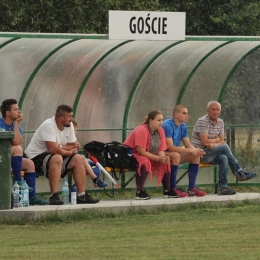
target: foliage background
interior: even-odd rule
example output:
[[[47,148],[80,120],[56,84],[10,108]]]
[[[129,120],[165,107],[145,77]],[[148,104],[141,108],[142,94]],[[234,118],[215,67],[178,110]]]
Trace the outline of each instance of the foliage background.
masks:
[[[231,0],[195,0],[191,1],[175,0],[11,0],[0,0],[0,31],[13,32],[31,32],[54,33],[65,33],[108,34],[108,10],[136,10],[159,11],[173,11],[186,12],[186,35],[259,35],[260,27],[260,21],[259,17],[260,3],[258,0],[251,1]]]

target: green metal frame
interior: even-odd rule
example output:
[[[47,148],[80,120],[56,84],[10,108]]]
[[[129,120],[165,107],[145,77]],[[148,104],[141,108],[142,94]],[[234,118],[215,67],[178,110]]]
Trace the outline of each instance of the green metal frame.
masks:
[[[140,73],[135,82],[133,86],[129,96],[127,102],[124,114],[123,123],[123,129],[126,129],[128,119],[129,111],[130,106],[134,95],[138,85],[142,78],[145,73],[155,60],[161,55],[169,49],[183,42],[184,41],[177,41],[179,42],[175,42],[162,50],[155,55],[145,66]],[[122,141],[126,139],[126,130],[123,130],[122,137]]]
[[[237,68],[242,62],[244,60],[252,53],[260,47],[260,43],[259,45],[249,51],[244,55],[241,58],[233,67],[226,79],[222,87],[218,101],[221,103],[223,101],[224,93],[227,87],[229,81],[232,76],[236,70]]]
[[[122,42],[121,43],[112,48],[104,54],[95,62],[86,75],[81,84],[81,86],[79,90],[74,103],[73,110],[74,117],[76,117],[76,113],[80,98],[86,84],[88,80],[93,72],[101,62],[102,61],[110,54],[117,49],[122,46],[132,41],[130,40]]]
[[[203,57],[199,60],[190,73],[184,83],[178,98],[177,104],[181,104],[182,102],[183,97],[187,87],[192,77],[196,71],[203,62],[204,61],[213,53],[224,46],[231,43],[231,40],[230,42],[226,42],[218,46],[210,51]]]
[[[19,105],[19,106],[21,110],[27,93],[31,84],[31,83],[40,69],[49,58],[53,55],[59,50],[65,46],[75,41],[76,41],[76,39],[72,39],[60,45],[54,49],[43,58],[39,63],[34,70],[26,83],[20,98]]]

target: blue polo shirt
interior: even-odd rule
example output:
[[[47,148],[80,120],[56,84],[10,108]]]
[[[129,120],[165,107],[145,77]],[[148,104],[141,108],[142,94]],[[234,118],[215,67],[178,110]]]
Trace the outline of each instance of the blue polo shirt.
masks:
[[[4,129],[6,131],[11,131],[13,132],[14,127],[14,123],[10,124],[12,125],[8,125],[4,122],[3,118],[0,118],[0,128]],[[22,135],[22,133],[23,132],[21,126],[19,126],[19,130]]]
[[[187,125],[184,123],[183,123],[179,126],[176,125],[173,119],[173,118],[169,119],[168,119],[163,122],[162,127],[164,130],[166,138],[172,138],[174,146],[179,146],[183,138],[187,138],[188,136],[188,132]]]

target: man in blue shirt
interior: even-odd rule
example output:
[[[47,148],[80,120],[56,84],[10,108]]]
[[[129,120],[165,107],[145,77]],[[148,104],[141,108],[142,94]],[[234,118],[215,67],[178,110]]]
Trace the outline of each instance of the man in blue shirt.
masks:
[[[171,161],[171,190],[175,193],[177,197],[196,196],[204,196],[207,194],[200,190],[195,186],[197,174],[198,173],[200,157],[201,157],[205,154],[203,150],[199,148],[195,148],[190,142],[188,135],[188,131],[186,123],[188,120],[188,111],[185,106],[180,104],[175,107],[173,111],[173,118],[165,120],[162,126],[165,132],[166,139],[168,150],[164,153],[170,157]],[[188,192],[184,192],[178,189],[176,182],[179,165],[189,162],[188,175],[189,181],[189,185]],[[184,146],[185,147],[178,147],[182,141]]]
[[[36,176],[34,164],[31,160],[23,157],[23,150],[21,146],[22,140],[22,128],[18,125],[23,119],[23,115],[19,109],[16,99],[7,99],[2,102],[1,108],[2,118],[0,118],[0,127],[6,131],[11,131],[16,135],[12,140],[11,155],[11,164],[12,170],[14,177],[14,181],[18,181],[20,187],[22,183],[21,173],[21,169],[25,171],[24,178],[26,182],[30,188],[29,197],[30,201],[30,205],[42,205],[49,204],[49,201],[43,199],[36,195]]]

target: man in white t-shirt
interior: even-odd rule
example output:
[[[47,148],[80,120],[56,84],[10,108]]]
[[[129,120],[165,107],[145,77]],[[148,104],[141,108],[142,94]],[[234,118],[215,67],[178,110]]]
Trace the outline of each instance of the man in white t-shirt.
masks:
[[[82,157],[77,152],[77,144],[75,141],[75,137],[74,128],[72,122],[73,111],[72,108],[66,105],[61,105],[57,108],[55,116],[44,121],[35,132],[25,152],[26,156],[34,162],[36,170],[43,172],[49,180],[51,194],[50,199],[50,205],[62,205],[63,203],[60,199],[57,192],[59,183],[61,176],[62,178],[71,170],[77,189],[77,204],[90,203],[96,203],[100,201],[93,198],[85,192],[86,178],[84,163]]]

